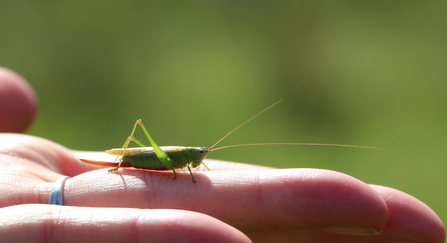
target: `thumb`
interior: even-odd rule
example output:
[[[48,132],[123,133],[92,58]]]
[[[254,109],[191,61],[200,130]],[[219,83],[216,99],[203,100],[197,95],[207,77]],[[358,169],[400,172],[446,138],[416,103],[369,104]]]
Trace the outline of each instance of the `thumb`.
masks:
[[[37,109],[37,98],[32,88],[25,80],[25,79],[13,71],[6,68],[0,67],[0,132],[22,132],[30,126],[34,119]]]

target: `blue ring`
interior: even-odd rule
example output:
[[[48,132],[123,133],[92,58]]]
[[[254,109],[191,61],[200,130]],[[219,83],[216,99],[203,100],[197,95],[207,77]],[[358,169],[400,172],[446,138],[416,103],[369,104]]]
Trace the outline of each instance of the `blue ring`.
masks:
[[[65,176],[58,178],[55,182],[50,193],[48,204],[61,205],[63,205],[63,191],[64,185],[66,180],[70,178],[69,176]]]

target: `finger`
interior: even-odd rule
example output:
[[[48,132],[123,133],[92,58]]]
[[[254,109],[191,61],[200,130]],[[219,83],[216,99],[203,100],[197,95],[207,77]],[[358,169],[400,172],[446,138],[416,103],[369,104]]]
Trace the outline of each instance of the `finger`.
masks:
[[[205,213],[221,220],[247,233],[275,231],[288,231],[318,229],[344,228],[347,233],[372,234],[383,229],[387,219],[387,208],[382,198],[374,189],[360,181],[343,174],[331,171],[304,169],[281,170],[195,172],[196,183],[192,183],[188,173],[178,172],[176,181],[172,179],[172,173],[135,170],[121,170],[116,173],[110,173],[105,170],[90,171],[66,181],[64,201],[66,205],[78,206],[111,207],[162,208],[182,209]]]
[[[102,208],[64,207],[49,205],[28,204],[9,207],[0,209],[0,226],[0,234],[3,242],[149,242],[251,242],[244,234],[232,227],[218,220],[203,214],[178,210],[153,210],[118,208]]]
[[[19,75],[11,70],[0,67],[0,132],[17,132],[15,133],[23,132],[33,122],[37,109],[37,98],[31,86]]]
[[[18,204],[29,203],[47,203],[53,182],[64,175],[73,176],[82,172],[83,168],[75,166],[81,164],[75,155],[70,151],[62,146],[47,140],[27,135],[19,134],[10,134],[0,133],[0,170],[1,174],[0,181],[0,191],[4,192],[0,198],[0,207],[4,207]]]
[[[0,191],[4,192],[0,198],[0,207],[4,207],[18,204],[29,203],[48,203],[49,193],[54,182],[63,175],[74,176],[86,170],[83,167],[76,156],[69,150],[62,146],[48,140],[27,135],[19,134],[10,134],[0,133],[0,170],[1,174],[0,181]]]
[[[0,166],[5,165],[9,167],[20,167],[20,169],[26,170],[35,175],[42,178],[47,177],[48,170],[56,172],[60,175],[74,176],[97,167],[87,165],[87,164],[80,162],[77,156],[70,150],[56,143],[42,138],[21,134],[12,134],[4,133],[0,135],[0,154],[10,156],[19,160],[16,162],[6,163],[6,161],[0,161]],[[37,165],[47,169],[46,171],[34,170]],[[31,163],[36,165],[34,167],[30,167]],[[51,178],[49,179],[53,181],[58,178]]]
[[[385,229],[379,237],[404,241],[435,242],[445,242],[446,234],[444,226],[442,222],[435,212],[425,204],[417,199],[405,193],[392,188],[380,186],[372,185],[372,187],[379,192],[386,202],[389,212],[389,219]]]
[[[400,191],[386,187],[373,185],[372,187],[379,192],[386,202],[388,210],[389,218],[387,224],[380,235],[372,236],[361,236],[331,233],[333,232],[317,231],[289,232],[288,233],[280,232],[267,233],[254,235],[250,237],[254,242],[322,242],[345,243],[354,243],[361,242],[365,243],[394,242],[415,242],[438,243],[444,243],[446,238],[445,228],[437,215],[426,205],[417,199]]]

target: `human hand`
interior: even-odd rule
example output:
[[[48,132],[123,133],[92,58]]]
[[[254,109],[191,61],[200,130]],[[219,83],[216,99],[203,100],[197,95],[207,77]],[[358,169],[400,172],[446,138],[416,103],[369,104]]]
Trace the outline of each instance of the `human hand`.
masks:
[[[437,215],[427,206],[415,198],[391,188],[369,185],[347,175],[333,171],[310,169],[275,169],[251,165],[211,160],[204,161],[213,170],[194,172],[198,183],[192,183],[188,172],[179,173],[176,180],[172,179],[172,172],[122,169],[114,173],[79,161],[78,156],[85,153],[73,151],[53,142],[32,136],[17,134],[0,134],[0,164],[2,172],[0,179],[0,226],[0,237],[3,242],[41,242],[45,241],[66,242],[145,242],[250,242],[250,238],[253,242],[391,242],[402,241],[445,242],[445,229]],[[30,124],[36,108],[33,92],[20,77],[4,69],[0,69],[0,107],[1,121],[6,116],[11,120]],[[64,206],[46,205],[53,182],[64,175],[73,177],[66,181],[64,189]],[[15,93],[13,105],[17,107],[31,107],[14,113],[3,97],[11,92]],[[17,126],[0,122],[0,131],[20,132],[26,125]]]

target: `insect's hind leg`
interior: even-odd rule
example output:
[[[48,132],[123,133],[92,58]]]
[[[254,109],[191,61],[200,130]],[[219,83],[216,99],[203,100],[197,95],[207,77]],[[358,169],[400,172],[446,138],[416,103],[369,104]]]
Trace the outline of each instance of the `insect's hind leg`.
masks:
[[[141,119],[137,120],[133,131],[134,132],[137,125],[141,125],[140,126],[147,137],[151,145],[152,146],[157,157],[164,166],[168,169],[172,170],[174,173],[174,180],[176,177],[176,173],[173,166],[173,162],[165,152],[157,145],[148,132],[143,123]],[[130,137],[132,138],[133,137],[133,133],[132,133]],[[136,142],[140,144],[142,143]]]
[[[137,120],[134,125],[131,133],[129,137],[127,138],[122,147],[123,151],[123,153],[122,154],[117,156],[115,160],[115,162],[120,158],[121,158],[119,163],[118,163],[117,167],[108,170],[110,171],[108,172],[117,171],[121,165],[123,161],[123,158],[131,140],[135,142],[141,146],[142,145],[140,142],[133,137],[134,134],[137,126],[141,120]],[[144,145],[142,146],[143,148],[144,146]]]
[[[154,151],[157,157],[164,166],[168,169],[172,170],[174,174],[174,180],[176,177],[176,173],[172,165],[172,161],[164,151],[157,145],[148,132],[143,123],[141,119],[140,119],[135,122],[134,126],[130,135],[126,140],[122,147],[123,151],[121,155],[116,158],[115,162],[117,161],[120,156],[122,158],[121,159],[117,167],[110,170],[108,171],[114,171],[118,169],[123,161],[123,158],[129,145],[130,141],[133,141],[142,147],[147,147],[144,145],[136,139],[135,140],[134,135],[137,125],[139,125],[140,126],[147,137],[151,145],[154,149]]]
[[[127,147],[126,147],[124,147],[127,143],[127,146],[130,142],[131,141],[135,142],[137,144],[142,147],[146,147],[146,146],[133,137],[128,137],[126,140],[125,145],[123,145],[123,152],[122,155],[118,155],[115,160],[115,163],[120,157],[121,159],[119,163],[118,163],[117,167],[115,167],[111,169],[109,169],[109,172],[113,171],[117,171],[118,169],[121,165],[123,161],[123,159],[122,159],[126,151]]]
[[[148,147],[146,146],[139,141],[135,138],[134,137],[130,137],[127,139],[129,139],[137,144],[141,147]],[[172,170],[174,174],[174,178],[172,179],[176,179],[176,172],[173,168]],[[194,182],[194,177],[193,180]]]
[[[129,139],[137,144],[141,147],[148,147],[146,146],[139,141],[133,137],[129,137],[128,139]]]

